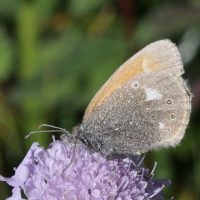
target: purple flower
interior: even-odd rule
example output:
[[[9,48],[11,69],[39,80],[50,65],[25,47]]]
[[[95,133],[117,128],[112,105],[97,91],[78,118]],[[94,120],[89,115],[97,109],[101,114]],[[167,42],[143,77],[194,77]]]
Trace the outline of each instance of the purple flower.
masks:
[[[38,143],[33,144],[22,162],[15,171],[15,175],[10,178],[7,178],[0,176],[0,181],[5,181],[10,185],[14,187],[12,196],[6,200],[22,200],[20,189],[26,195],[27,199],[32,200],[95,200],[131,200],[164,199],[162,191],[163,187],[172,184],[169,180],[153,178],[153,172],[151,172],[149,176],[149,170],[144,165],[140,156],[133,156],[133,162],[139,166],[134,167],[131,160],[125,157],[119,156],[111,160],[101,156],[101,154],[92,152],[78,143],[75,148],[62,141],[58,141],[53,138],[53,142],[46,151],[42,147],[38,147]]]

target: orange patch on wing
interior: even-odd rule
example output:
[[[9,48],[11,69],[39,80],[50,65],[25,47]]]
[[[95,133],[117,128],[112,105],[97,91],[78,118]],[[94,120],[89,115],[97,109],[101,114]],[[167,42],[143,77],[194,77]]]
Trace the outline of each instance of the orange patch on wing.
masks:
[[[143,54],[138,56],[134,58],[132,57],[123,64],[108,80],[95,95],[88,106],[85,112],[84,119],[86,119],[95,108],[99,105],[107,98],[120,86],[132,78],[144,73],[161,69],[163,67],[161,62],[155,64],[155,60],[154,60],[152,55],[147,54]]]

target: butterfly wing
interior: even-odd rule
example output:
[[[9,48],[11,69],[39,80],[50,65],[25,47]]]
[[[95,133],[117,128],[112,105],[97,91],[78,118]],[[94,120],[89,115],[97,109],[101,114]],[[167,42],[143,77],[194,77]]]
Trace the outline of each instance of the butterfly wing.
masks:
[[[162,147],[174,146],[179,143],[183,136],[188,123],[191,109],[191,96],[189,90],[181,77],[180,77],[183,72],[183,68],[178,50],[169,40],[162,40],[149,45],[132,57],[116,71],[95,96],[87,108],[81,127],[85,137],[93,147],[92,148],[105,154],[111,150],[116,153],[125,153],[136,154],[146,152],[151,149]]]

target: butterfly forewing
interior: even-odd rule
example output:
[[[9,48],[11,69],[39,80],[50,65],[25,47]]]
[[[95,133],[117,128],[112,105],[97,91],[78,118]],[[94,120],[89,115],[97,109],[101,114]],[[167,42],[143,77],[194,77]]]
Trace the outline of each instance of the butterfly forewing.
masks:
[[[176,47],[173,43],[166,39],[152,43],[148,45],[136,54],[129,59],[121,66],[115,72],[101,88],[93,98],[87,108],[85,112],[84,119],[88,117],[93,110],[107,98],[111,94],[120,86],[124,84],[127,81],[141,74],[146,73],[151,71],[155,71],[164,69],[167,71],[169,70],[170,72],[179,76],[184,73],[180,55]]]

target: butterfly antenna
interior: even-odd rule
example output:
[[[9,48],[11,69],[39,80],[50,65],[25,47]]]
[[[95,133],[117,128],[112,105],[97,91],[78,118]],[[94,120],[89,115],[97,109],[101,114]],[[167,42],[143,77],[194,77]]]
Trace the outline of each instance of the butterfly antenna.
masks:
[[[54,132],[58,132],[62,133],[60,132],[64,133],[69,134],[71,133],[66,130],[66,129],[50,125],[46,124],[41,124],[39,127],[40,130],[42,127],[47,127],[55,129],[53,130],[49,130],[37,131],[33,131],[26,135],[25,138],[27,138],[34,133],[47,133]]]

